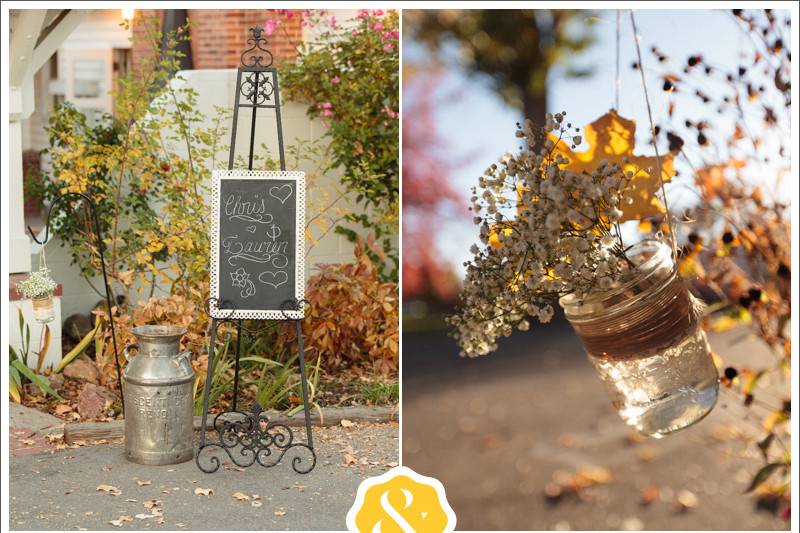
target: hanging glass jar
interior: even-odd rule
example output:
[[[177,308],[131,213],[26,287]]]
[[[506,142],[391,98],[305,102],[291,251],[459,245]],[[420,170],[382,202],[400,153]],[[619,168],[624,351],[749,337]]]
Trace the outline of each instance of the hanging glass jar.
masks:
[[[17,284],[17,290],[26,298],[31,299],[33,308],[35,320],[40,323],[47,323],[52,321],[55,317],[53,295],[57,285],[50,275],[50,271],[47,267],[44,248],[40,251],[39,270],[33,272],[24,280]]]
[[[718,391],[718,375],[705,334],[700,325],[703,304],[691,294],[680,276],[669,247],[662,242],[647,240],[632,246],[627,255],[636,266],[634,273],[618,287],[609,290],[593,292],[581,300],[572,294],[559,299],[567,318],[582,341],[590,359],[607,387],[613,404],[625,422],[644,434],[658,438],[696,423],[709,413],[716,403]]]
[[[55,317],[54,311],[53,292],[35,298],[31,298],[34,312],[34,316],[37,322],[42,323],[47,323],[52,321]]]

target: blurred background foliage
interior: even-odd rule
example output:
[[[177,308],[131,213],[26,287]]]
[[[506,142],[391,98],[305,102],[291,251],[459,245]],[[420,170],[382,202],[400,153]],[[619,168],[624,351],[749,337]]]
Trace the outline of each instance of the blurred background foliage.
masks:
[[[406,11],[404,21],[407,35],[427,45],[432,54],[436,55],[442,47],[450,45],[457,47],[461,65],[470,72],[487,76],[492,80],[492,86],[511,107],[522,110],[525,117],[543,117],[547,110],[548,75],[555,64],[566,65],[565,75],[572,77],[588,77],[592,69],[571,66],[571,58],[585,50],[595,42],[592,24],[585,23],[586,11],[545,9],[529,10],[515,10],[512,16],[505,10],[410,10]]]

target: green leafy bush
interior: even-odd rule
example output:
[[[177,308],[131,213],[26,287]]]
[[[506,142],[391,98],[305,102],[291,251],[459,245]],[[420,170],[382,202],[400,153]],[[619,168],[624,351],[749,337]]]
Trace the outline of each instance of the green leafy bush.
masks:
[[[373,232],[381,244],[383,254],[371,252],[372,259],[381,263],[380,273],[384,279],[398,280],[398,253],[392,238],[397,233],[399,177],[398,155],[399,145],[399,19],[396,11],[361,10],[355,20],[346,26],[339,25],[334,17],[320,11],[304,11],[304,23],[322,31],[317,41],[298,46],[299,56],[297,62],[283,65],[281,72],[284,97],[310,103],[307,112],[311,118],[320,118],[328,128],[326,135],[330,138],[331,159],[329,169],[342,168],[344,173],[343,181],[356,200],[365,210],[361,213],[349,213],[345,219]],[[355,242],[357,234],[354,230],[340,225],[335,230]],[[267,34],[278,25],[275,19],[267,20]],[[385,264],[383,255],[389,258],[392,264]],[[282,17],[294,16],[283,10]]]

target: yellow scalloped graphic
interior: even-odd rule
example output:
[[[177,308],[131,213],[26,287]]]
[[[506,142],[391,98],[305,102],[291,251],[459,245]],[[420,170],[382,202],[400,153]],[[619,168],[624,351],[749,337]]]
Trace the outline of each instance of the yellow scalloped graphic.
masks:
[[[364,480],[359,487],[355,502],[347,516],[347,525],[349,530],[367,533],[377,532],[388,533],[441,533],[454,530],[456,521],[455,515],[447,502],[443,486],[437,479],[420,475],[405,467],[397,467],[382,475]]]

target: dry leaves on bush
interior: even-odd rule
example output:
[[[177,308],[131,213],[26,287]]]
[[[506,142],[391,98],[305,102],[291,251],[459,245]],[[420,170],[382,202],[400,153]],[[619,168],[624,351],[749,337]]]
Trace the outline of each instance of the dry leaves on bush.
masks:
[[[129,312],[113,307],[114,322],[118,351],[124,346],[136,342],[131,329],[137,326],[152,324],[172,324],[186,327],[187,331],[182,340],[182,349],[188,349],[195,355],[204,352],[205,333],[208,323],[207,315],[200,310],[195,302],[181,295],[172,295],[164,298],[152,297],[145,301],[139,301]],[[93,311],[101,320],[96,342],[100,349],[95,353],[102,353],[101,372],[101,383],[110,388],[116,388],[116,369],[110,329],[108,325],[108,313],[103,309]],[[194,371],[203,370],[200,374],[204,376],[205,364],[202,369],[196,367]],[[120,363],[125,364],[124,357],[120,355]]]
[[[354,252],[356,261],[352,263],[318,265],[320,272],[310,278],[307,299],[311,306],[310,315],[303,325],[307,355],[312,361],[321,356],[323,367],[331,369],[346,366],[370,366],[381,372],[397,371],[399,357],[399,335],[398,288],[396,283],[381,282],[377,268],[364,249],[363,244],[357,243]]]

